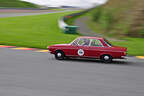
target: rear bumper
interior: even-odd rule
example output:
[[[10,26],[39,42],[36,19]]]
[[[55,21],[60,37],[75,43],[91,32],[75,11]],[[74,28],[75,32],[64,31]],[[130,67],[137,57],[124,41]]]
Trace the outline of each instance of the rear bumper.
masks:
[[[116,57],[112,59],[127,59],[127,56],[122,56],[120,57]]]
[[[127,57],[125,56],[121,56],[121,59],[127,59]]]

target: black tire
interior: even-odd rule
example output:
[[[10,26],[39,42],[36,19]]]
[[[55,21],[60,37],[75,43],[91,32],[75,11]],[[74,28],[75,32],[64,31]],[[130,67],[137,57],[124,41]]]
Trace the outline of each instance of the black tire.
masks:
[[[58,60],[64,60],[65,59],[65,55],[63,51],[56,51],[55,54],[55,58]]]
[[[111,63],[113,58],[112,57],[111,55],[102,55],[100,59],[101,59],[102,62],[107,63]]]

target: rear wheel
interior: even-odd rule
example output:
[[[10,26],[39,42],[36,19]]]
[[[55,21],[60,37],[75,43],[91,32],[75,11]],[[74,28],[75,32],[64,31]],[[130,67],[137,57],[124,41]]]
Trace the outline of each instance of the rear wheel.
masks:
[[[112,62],[112,58],[113,59],[111,55],[102,55],[100,59],[101,59],[101,61],[105,62],[103,63],[108,63]]]
[[[58,60],[64,60],[65,56],[64,52],[62,51],[56,51],[55,54],[55,58]]]

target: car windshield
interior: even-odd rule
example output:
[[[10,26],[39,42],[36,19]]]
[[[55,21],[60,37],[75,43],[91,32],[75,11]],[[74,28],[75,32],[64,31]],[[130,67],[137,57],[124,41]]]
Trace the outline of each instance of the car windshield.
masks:
[[[113,46],[112,45],[108,40],[104,39],[105,43],[109,46]]]
[[[79,39],[75,39],[75,40],[70,43],[70,44],[75,45],[77,45],[77,43]]]

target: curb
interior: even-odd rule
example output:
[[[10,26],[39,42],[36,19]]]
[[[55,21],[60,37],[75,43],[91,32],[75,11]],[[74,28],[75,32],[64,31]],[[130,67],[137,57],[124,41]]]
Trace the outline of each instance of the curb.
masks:
[[[39,53],[48,53],[50,51],[47,50],[35,48],[20,47],[12,46],[0,45],[0,48],[8,48],[14,50],[18,50],[29,51],[33,51]]]
[[[141,59],[143,59],[144,61],[144,56],[136,56],[136,58]]]
[[[48,50],[40,49],[36,48],[32,48],[22,47],[10,46],[4,45],[0,45],[0,48],[8,48],[13,50],[17,50],[28,51],[32,51],[38,53],[48,53],[50,51]],[[138,59],[144,60],[144,56],[133,56],[136,57]],[[129,56],[128,55],[128,57],[129,57]]]
[[[90,8],[80,12],[71,14],[64,16],[59,19],[58,24],[59,28],[64,32],[68,29],[65,28],[72,25],[68,25],[65,21],[69,19],[72,19],[74,17],[79,16],[85,13],[86,13],[91,10],[101,5],[98,5],[92,8]],[[80,26],[75,26],[78,27]],[[70,34],[69,32],[68,34]]]

